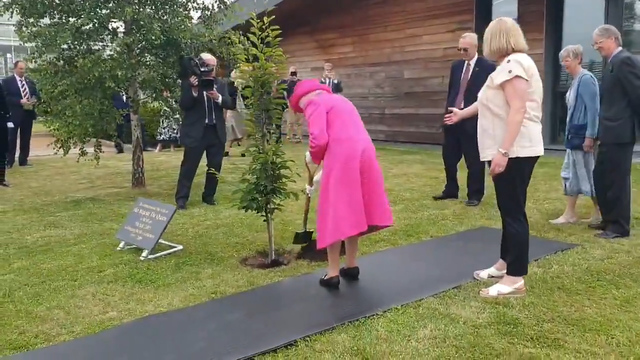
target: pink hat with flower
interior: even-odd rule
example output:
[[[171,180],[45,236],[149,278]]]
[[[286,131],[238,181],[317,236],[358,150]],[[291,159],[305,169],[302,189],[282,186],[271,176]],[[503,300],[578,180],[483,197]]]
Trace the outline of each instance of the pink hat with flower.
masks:
[[[306,95],[315,91],[324,91],[331,94],[331,89],[326,85],[320,84],[319,80],[315,79],[307,79],[301,81],[296,84],[293,94],[289,100],[290,105],[293,111],[298,113],[302,113],[303,111],[299,104],[301,99]]]

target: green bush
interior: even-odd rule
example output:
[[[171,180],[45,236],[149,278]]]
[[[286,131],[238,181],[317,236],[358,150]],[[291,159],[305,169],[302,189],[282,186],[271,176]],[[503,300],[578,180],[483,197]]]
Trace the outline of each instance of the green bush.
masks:
[[[161,113],[164,106],[163,102],[157,101],[151,102],[145,102],[141,104],[140,112],[139,116],[143,119],[147,135],[148,140],[156,141],[157,132],[160,126],[161,118]]]

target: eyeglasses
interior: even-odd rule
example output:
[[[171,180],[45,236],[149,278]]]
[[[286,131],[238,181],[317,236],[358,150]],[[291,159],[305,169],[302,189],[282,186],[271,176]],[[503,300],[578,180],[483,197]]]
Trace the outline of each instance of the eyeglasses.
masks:
[[[602,39],[600,40],[599,40],[593,43],[592,46],[595,49],[603,43],[606,39]]]
[[[457,48],[457,51],[460,52],[467,53],[469,52],[469,48]]]

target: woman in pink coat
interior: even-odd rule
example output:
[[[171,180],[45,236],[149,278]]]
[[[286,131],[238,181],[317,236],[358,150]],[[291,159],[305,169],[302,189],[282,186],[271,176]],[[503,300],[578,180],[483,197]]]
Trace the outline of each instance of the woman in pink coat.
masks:
[[[328,256],[328,271],[320,280],[320,285],[329,288],[339,288],[340,276],[346,280],[358,280],[360,271],[356,261],[358,249],[358,241],[361,236],[392,226],[393,218],[389,202],[385,191],[383,175],[376,157],[376,150],[356,108],[349,100],[340,95],[332,94],[330,88],[321,84],[316,80],[303,80],[297,84],[290,101],[293,110],[304,114],[308,122],[309,136],[309,150],[307,157],[317,165],[323,163],[322,183],[319,193],[317,216],[317,249],[327,248]],[[342,240],[346,242],[346,266],[340,269],[340,252]]]

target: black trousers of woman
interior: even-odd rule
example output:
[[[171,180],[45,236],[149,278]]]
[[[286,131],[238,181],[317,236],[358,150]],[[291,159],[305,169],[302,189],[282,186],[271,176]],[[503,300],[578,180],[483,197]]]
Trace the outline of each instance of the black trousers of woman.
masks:
[[[504,171],[493,178],[497,204],[502,219],[502,233],[500,253],[500,258],[507,263],[507,276],[520,277],[527,275],[529,259],[529,225],[526,211],[527,191],[534,169],[539,157],[521,157],[519,158],[510,158]]]

